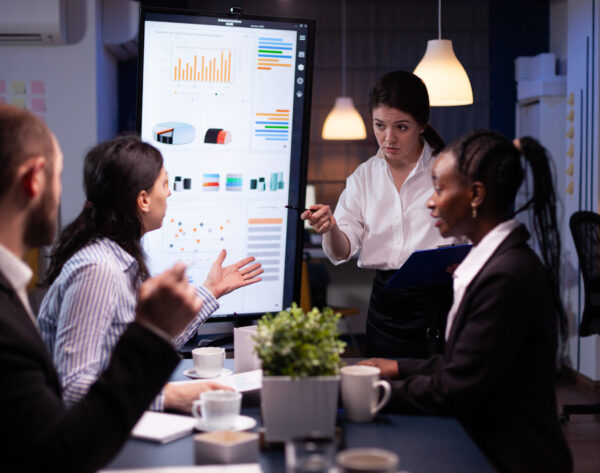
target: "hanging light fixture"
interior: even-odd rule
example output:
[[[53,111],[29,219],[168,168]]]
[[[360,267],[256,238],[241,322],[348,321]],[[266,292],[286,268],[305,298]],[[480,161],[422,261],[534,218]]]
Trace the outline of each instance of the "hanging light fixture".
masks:
[[[322,131],[322,138],[326,140],[357,140],[366,138],[366,128],[363,120],[353,103],[353,99],[347,95],[346,84],[346,1],[342,0],[342,96],[336,98],[334,106],[327,116],[324,123]]]
[[[453,50],[452,41],[441,39],[441,0],[438,0],[438,40],[428,40],[425,54],[415,69],[414,74],[420,77],[427,87],[431,106],[447,106],[468,105],[473,103],[473,96],[470,82],[465,70],[456,57]]]

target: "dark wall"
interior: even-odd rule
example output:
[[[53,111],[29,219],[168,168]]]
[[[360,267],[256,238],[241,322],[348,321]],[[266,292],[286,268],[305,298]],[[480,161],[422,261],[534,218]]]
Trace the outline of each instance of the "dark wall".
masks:
[[[549,51],[549,22],[550,8],[548,0],[530,0],[526,1],[512,0],[490,0],[489,26],[490,48],[490,102],[491,106],[490,123],[491,128],[508,136],[513,136],[515,132],[515,104],[517,99],[514,63],[515,59],[520,56],[532,56]]]

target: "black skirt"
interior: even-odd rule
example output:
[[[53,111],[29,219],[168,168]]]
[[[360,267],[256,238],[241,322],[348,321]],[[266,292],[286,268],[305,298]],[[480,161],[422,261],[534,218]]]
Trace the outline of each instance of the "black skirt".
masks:
[[[443,350],[445,324],[447,315],[452,303],[452,283],[417,286],[385,291],[383,289],[396,270],[377,270],[373,283],[367,319],[366,334],[366,357],[393,357],[426,358]]]

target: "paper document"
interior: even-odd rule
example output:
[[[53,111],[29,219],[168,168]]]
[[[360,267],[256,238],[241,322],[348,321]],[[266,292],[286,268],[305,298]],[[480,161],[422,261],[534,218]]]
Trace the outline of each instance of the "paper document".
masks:
[[[238,392],[244,392],[256,390],[260,390],[262,387],[262,370],[255,370],[212,379],[204,381],[174,381],[170,384],[198,383],[202,383],[208,381],[214,382],[231,388]]]
[[[197,421],[194,417],[150,411],[146,411],[132,430],[132,437],[163,443],[167,443],[192,433]]]
[[[215,465],[197,466],[176,466],[168,467],[146,468],[121,469],[117,470],[101,470],[97,473],[224,473],[261,473],[262,471],[258,463],[254,463],[250,464]]]

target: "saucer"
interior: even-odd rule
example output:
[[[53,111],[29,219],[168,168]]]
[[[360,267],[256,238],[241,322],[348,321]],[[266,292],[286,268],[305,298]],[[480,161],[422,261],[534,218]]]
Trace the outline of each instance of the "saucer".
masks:
[[[187,369],[183,371],[183,375],[193,379],[213,379],[221,377],[227,376],[233,373],[233,371],[229,369],[223,368],[220,373],[216,376],[212,377],[205,377],[199,376],[194,368],[190,368],[192,369]]]
[[[236,432],[241,431],[248,430],[252,428],[256,425],[256,420],[250,416],[239,415],[236,419],[235,423],[233,427],[227,430]],[[194,429],[209,432],[219,430],[223,430],[221,429],[213,428],[206,425],[203,418],[199,418]]]

